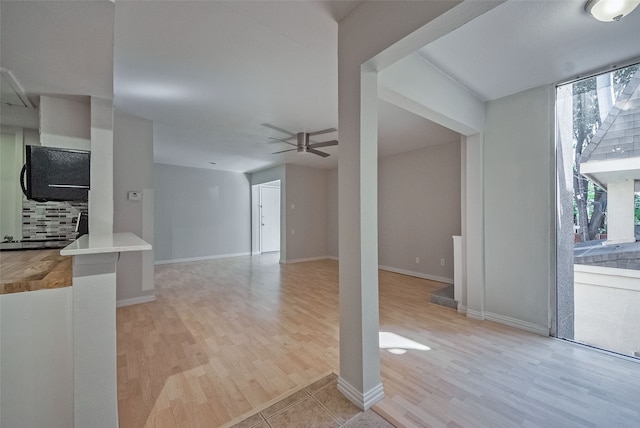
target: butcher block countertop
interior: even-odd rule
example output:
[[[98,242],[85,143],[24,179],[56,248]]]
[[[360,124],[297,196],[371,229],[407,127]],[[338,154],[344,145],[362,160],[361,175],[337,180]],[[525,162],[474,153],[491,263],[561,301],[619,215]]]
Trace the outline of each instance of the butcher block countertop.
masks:
[[[60,256],[60,249],[48,249],[46,250],[4,251],[0,253],[0,294],[6,294],[46,289],[67,287],[72,285],[72,256]]]

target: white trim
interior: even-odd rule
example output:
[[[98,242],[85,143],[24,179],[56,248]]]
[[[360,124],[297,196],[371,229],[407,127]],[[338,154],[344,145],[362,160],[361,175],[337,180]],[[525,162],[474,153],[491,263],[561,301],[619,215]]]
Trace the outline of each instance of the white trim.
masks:
[[[189,258],[185,258],[169,260],[154,261],[154,265],[160,265],[177,263],[181,263],[199,261],[216,259],[243,256],[251,255],[251,252],[244,252],[240,253],[236,253],[217,255]]]
[[[457,312],[463,314],[467,314],[467,308],[466,306],[459,303],[458,302]]]
[[[581,163],[580,168],[581,173],[588,174],[625,171],[636,171],[640,170],[640,161],[636,156],[631,158],[614,159],[599,161],[592,161],[584,163]]]
[[[327,256],[327,259],[337,261],[339,261],[339,257],[335,256]]]
[[[420,278],[435,281],[449,284],[453,285],[454,283],[453,279],[449,278],[432,275],[416,272],[400,269],[395,268],[387,266],[379,265],[379,269],[392,272],[406,275]]]
[[[489,312],[485,312],[484,315],[486,320],[495,322],[515,328],[537,334],[543,336],[549,336],[549,328],[535,324],[509,317]]]
[[[150,295],[148,296],[144,296],[118,300],[116,302],[116,306],[117,308],[129,306],[139,304],[145,303],[152,302],[156,300],[156,296],[154,295]]]
[[[325,255],[326,256],[320,256],[305,258],[295,259],[283,260],[281,259],[280,263],[285,264],[291,264],[305,262],[313,261],[322,260],[328,259],[330,257]]]
[[[22,85],[18,81],[10,70],[4,67],[0,67],[0,75],[4,76],[5,79],[11,89],[15,95],[19,98],[26,108],[27,108],[32,110],[36,108],[26,95],[25,91]]]
[[[259,255],[261,255],[261,252],[259,251],[255,251],[251,253],[252,256]]]
[[[485,314],[483,311],[479,311],[468,308],[465,307],[467,317],[470,318],[478,320],[484,320],[485,318]]]
[[[581,284],[619,289],[623,289],[638,292],[640,292],[640,272],[636,270],[587,265],[574,264],[574,284]]]
[[[382,383],[380,383],[365,393],[362,393],[341,377],[339,377],[337,388],[341,393],[359,408],[365,411],[369,410],[371,407],[384,398],[384,391]]]

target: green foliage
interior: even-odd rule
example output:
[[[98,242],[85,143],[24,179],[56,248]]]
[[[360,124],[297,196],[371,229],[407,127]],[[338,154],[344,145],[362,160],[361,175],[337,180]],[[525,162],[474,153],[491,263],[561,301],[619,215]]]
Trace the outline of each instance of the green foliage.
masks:
[[[574,179],[574,224],[589,237],[586,239],[592,239],[595,232],[606,233],[606,219],[602,214],[606,209],[606,190],[601,188],[580,173],[580,162],[582,154],[591,141],[601,123],[600,116],[600,108],[597,92],[597,77],[593,76],[573,83],[573,133],[574,163],[573,167]],[[630,79],[639,68],[640,63],[611,72],[615,100],[624,89]],[[640,224],[640,198],[636,194],[635,205],[636,224]]]
[[[619,69],[613,72],[613,78],[614,90],[615,98],[617,98],[629,81],[635,72],[640,68],[640,64],[636,64],[631,66]]]

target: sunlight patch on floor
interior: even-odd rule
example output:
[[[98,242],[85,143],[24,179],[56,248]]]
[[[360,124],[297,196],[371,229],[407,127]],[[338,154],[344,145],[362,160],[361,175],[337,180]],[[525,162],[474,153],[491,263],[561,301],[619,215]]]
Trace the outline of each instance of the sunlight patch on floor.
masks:
[[[427,351],[432,349],[425,345],[391,332],[379,332],[379,345],[381,349],[385,349],[392,354],[400,355],[404,354],[409,350],[414,350]]]

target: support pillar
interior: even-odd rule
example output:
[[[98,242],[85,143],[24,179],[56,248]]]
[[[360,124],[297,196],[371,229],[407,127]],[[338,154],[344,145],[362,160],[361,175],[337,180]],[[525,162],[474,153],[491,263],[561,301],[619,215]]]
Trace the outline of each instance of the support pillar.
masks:
[[[484,295],[485,283],[484,260],[484,180],[483,157],[483,135],[479,133],[466,137],[466,212],[464,217],[466,224],[465,231],[467,235],[463,237],[466,265],[466,288],[467,306],[466,311],[469,318],[484,319]]]
[[[354,70],[353,77],[360,79],[360,97],[351,94],[355,100],[360,100],[360,105],[350,105],[348,110],[342,109],[340,115],[340,130],[341,152],[339,163],[339,198],[340,310],[340,375],[337,388],[357,406],[365,410],[384,397],[380,376],[378,284],[377,157],[377,72]],[[360,123],[360,130],[355,126],[342,126],[346,123]]]
[[[607,245],[624,243],[635,242],[634,213],[634,180],[628,179],[623,181],[608,183],[607,188],[608,193],[607,198]]]

